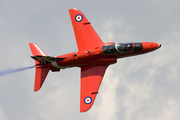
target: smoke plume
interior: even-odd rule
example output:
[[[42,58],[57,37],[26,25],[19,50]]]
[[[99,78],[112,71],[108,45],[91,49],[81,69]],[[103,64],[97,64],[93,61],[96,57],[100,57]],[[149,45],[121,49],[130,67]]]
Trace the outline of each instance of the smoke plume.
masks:
[[[19,68],[13,69],[9,69],[2,71],[0,71],[0,77],[5,75],[17,72],[19,72],[29,69],[36,67],[34,66],[30,66],[28,67]]]

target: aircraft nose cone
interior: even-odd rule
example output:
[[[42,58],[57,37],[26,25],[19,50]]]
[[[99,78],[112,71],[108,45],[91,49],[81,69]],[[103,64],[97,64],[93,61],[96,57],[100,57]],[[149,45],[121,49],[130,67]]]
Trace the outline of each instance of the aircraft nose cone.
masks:
[[[142,42],[143,48],[143,50],[146,51],[152,51],[157,49],[161,47],[161,44],[153,42],[144,42],[143,44]]]
[[[154,49],[157,49],[161,47],[161,44],[159,43],[151,43],[151,47]]]
[[[160,48],[162,46],[160,45],[162,44],[158,43],[157,42],[158,46],[157,48]]]

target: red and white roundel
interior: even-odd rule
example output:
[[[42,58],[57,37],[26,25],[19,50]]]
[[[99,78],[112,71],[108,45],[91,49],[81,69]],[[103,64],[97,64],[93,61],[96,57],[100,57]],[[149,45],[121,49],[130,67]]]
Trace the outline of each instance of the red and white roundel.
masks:
[[[79,22],[83,20],[83,16],[81,14],[77,14],[79,15],[76,15],[75,19],[78,23]]]
[[[84,101],[86,104],[90,104],[92,101],[91,97],[86,97],[84,100]]]

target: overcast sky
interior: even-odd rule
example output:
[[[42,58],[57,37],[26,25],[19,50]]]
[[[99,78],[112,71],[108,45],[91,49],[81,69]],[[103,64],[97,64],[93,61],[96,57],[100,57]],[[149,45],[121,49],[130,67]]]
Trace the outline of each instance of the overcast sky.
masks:
[[[80,9],[85,15],[101,38],[105,42],[113,42],[117,43],[124,42],[147,42],[170,43],[162,46],[159,50],[146,54],[127,58],[119,59],[117,63],[109,67],[106,72],[94,104],[88,112],[82,113],[79,112],[80,100],[80,68],[73,68],[62,70],[56,73],[49,72],[42,88],[37,92],[33,92],[34,86],[35,68],[21,72],[5,75],[0,77],[0,120],[70,120],[74,119],[81,120],[143,120],[178,120],[180,117],[180,66],[179,62],[180,56],[180,13],[179,0],[114,0],[93,0],[89,1],[83,0],[70,1],[54,0],[31,0],[27,1],[21,0],[0,0],[0,42],[1,64],[0,71],[12,68],[17,68],[30,66],[34,65],[34,60],[30,59],[31,53],[28,43],[33,42],[37,44],[47,55],[55,56],[77,51],[77,47],[71,22],[68,9],[73,8]]]

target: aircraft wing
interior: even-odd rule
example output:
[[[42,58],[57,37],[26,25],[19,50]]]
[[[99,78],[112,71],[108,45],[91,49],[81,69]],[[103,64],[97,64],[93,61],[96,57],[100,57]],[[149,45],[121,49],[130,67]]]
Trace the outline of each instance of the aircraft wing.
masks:
[[[79,51],[84,50],[88,50],[99,46],[104,44],[101,39],[100,39],[98,35],[91,25],[90,22],[89,22],[81,11],[77,9],[69,9],[69,11],[73,27],[75,35],[78,48]]]
[[[93,103],[98,92],[98,90],[100,86],[102,80],[106,69],[109,66],[107,65],[102,66],[98,65],[99,66],[87,66],[81,67],[81,85],[80,102],[80,112],[84,112],[90,109],[93,104]]]

